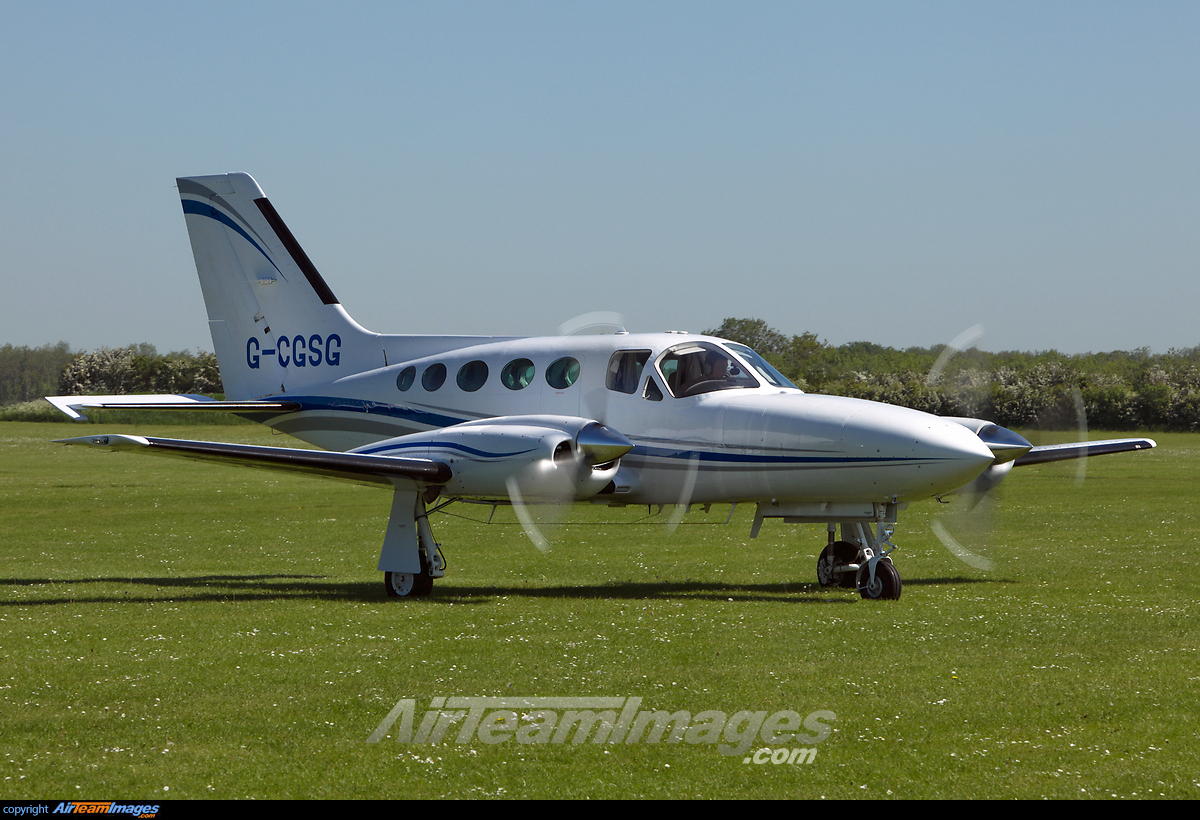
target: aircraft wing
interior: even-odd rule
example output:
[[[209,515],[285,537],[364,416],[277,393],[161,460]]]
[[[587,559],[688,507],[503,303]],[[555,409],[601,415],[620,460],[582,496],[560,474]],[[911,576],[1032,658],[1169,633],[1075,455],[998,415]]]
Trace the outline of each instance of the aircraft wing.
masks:
[[[293,448],[108,434],[60,440],[56,443],[85,445],[114,450],[134,451],[157,455],[302,473],[369,484],[393,485],[398,478],[433,485],[444,484],[454,476],[448,464],[433,459],[349,453]]]
[[[1016,459],[1013,465],[1021,466],[1046,463],[1123,452],[1154,448],[1157,444],[1154,440],[1146,438],[1135,438],[1097,441],[1089,441],[1052,445],[1038,446]]]
[[[198,394],[158,394],[154,395],[103,395],[81,396],[52,396],[45,399],[73,420],[84,421],[88,418],[78,410],[83,409],[174,410],[231,412],[294,412],[301,409],[301,404],[290,401],[256,400],[242,401],[220,401]]]
[[[554,416],[511,416],[485,419],[405,435],[346,452],[110,434],[97,434],[58,441],[62,443],[310,474],[367,484],[436,486],[457,497],[511,499],[515,480],[524,499],[541,501],[582,500],[594,496],[615,478],[619,458],[634,447],[624,436],[590,419]]]

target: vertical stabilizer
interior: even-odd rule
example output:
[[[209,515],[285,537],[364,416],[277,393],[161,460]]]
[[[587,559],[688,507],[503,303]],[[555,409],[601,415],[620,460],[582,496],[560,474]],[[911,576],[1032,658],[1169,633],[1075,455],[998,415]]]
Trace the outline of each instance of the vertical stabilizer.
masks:
[[[381,336],[361,327],[350,318],[252,177],[241,173],[179,178],[178,185],[227,400],[258,398],[287,391],[293,393],[331,382],[343,376],[385,365]]]

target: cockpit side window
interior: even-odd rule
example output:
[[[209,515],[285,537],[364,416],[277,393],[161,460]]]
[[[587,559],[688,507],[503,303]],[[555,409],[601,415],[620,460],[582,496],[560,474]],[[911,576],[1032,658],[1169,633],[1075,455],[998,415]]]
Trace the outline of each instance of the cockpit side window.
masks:
[[[671,348],[659,360],[659,369],[666,383],[668,391],[676,398],[684,398],[720,390],[759,387],[759,382],[738,361],[716,345],[705,342],[694,342]]]
[[[651,354],[651,350],[633,350],[629,351],[618,351],[611,356],[606,375],[606,387],[611,390],[629,394],[636,393],[640,382],[642,371]]]

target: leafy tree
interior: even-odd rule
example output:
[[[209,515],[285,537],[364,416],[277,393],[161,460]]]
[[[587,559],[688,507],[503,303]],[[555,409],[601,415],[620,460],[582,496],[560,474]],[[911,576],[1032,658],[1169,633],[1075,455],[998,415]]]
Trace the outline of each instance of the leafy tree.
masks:
[[[863,341],[832,347],[809,332],[788,338],[761,320],[728,318],[718,328],[704,333],[742,342],[756,349],[804,390],[869,399],[906,406],[938,414],[985,418],[1008,427],[1075,428],[1082,408],[1090,427],[1117,429],[1150,428],[1172,430],[1200,430],[1200,347],[1173,349],[1160,356],[1146,349],[1070,355],[1053,350],[985,352],[975,348],[957,352],[934,378],[931,373],[943,347],[897,349]]]
[[[47,345],[39,348],[17,347],[6,345],[0,348],[0,405],[7,405],[36,399],[54,392],[58,386],[60,374],[74,357],[65,341],[54,345]]]
[[[58,389],[64,395],[92,394],[221,393],[222,389],[215,354],[176,352],[159,355],[153,345],[141,344],[119,349],[103,348],[99,350],[80,354],[63,370]]]

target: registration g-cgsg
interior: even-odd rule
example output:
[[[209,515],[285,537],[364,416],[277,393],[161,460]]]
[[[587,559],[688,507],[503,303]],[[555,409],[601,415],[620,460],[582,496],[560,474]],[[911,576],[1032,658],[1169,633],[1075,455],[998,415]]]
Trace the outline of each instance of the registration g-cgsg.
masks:
[[[264,348],[256,336],[248,337],[246,345],[246,362],[249,369],[260,369],[262,358],[275,356],[280,367],[336,366],[340,365],[341,347],[341,337],[334,333],[324,337],[319,334],[289,336],[281,334],[276,337],[275,348]]]

